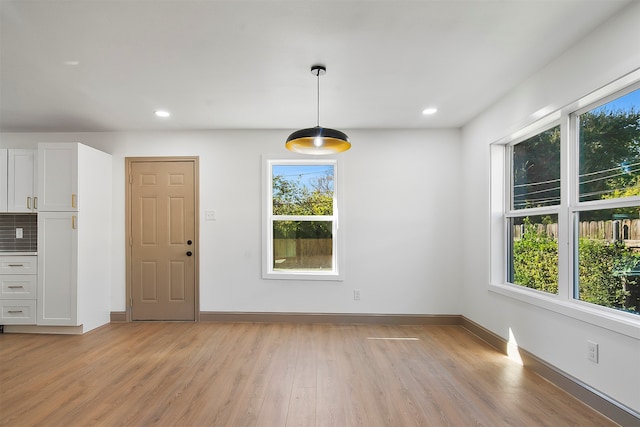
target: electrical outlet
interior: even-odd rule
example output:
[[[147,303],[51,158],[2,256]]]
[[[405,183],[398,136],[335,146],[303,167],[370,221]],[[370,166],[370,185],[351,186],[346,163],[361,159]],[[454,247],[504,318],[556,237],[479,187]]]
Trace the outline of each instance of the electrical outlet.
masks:
[[[599,355],[599,347],[597,343],[591,341],[587,341],[587,359],[595,363],[598,363]]]
[[[23,228],[17,228],[15,229],[16,235],[16,239],[22,239],[23,237]]]
[[[359,301],[361,297],[361,291],[359,290],[354,290],[353,292],[353,296],[354,300]]]

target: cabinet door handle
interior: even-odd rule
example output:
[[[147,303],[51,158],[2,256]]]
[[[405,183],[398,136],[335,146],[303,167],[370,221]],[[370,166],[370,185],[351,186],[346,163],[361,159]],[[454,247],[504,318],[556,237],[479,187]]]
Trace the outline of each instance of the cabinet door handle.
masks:
[[[76,194],[72,194],[71,201],[71,206],[72,208],[76,208]]]
[[[24,264],[8,264],[9,267],[24,267]]]
[[[14,314],[23,313],[23,311],[21,310],[8,310],[9,315],[10,314]]]
[[[31,209],[31,197],[27,197],[27,200],[26,205],[27,209]]]
[[[39,198],[35,197],[33,199],[34,209],[38,209],[37,203],[38,199]]]
[[[77,227],[76,220],[76,216],[74,216],[76,215],[72,216],[72,229],[76,229]]]
[[[21,285],[20,285],[11,285],[7,287],[10,289],[21,289],[25,287]]]

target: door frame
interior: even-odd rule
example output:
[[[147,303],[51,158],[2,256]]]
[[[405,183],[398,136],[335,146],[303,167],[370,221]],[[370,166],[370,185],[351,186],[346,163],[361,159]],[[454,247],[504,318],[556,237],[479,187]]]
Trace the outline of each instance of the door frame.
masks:
[[[199,156],[170,156],[168,157],[125,157],[125,220],[126,276],[126,302],[125,304],[126,322],[132,322],[132,292],[131,288],[132,284],[131,272],[132,224],[132,217],[131,213],[132,209],[130,184],[131,169],[132,163],[149,162],[192,162],[194,165],[194,227],[195,233],[194,252],[194,321],[198,323],[200,319],[199,288],[199,241],[200,239],[199,228],[200,217],[199,212]]]

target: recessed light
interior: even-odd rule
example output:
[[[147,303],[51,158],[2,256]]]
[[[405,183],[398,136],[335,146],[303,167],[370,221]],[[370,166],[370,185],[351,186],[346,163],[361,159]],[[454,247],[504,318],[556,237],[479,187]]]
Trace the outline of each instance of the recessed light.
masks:
[[[63,64],[69,66],[75,66],[79,65],[80,62],[76,60],[66,60],[68,61],[64,61]]]
[[[155,110],[155,115],[159,117],[164,118],[170,117],[170,112],[163,110],[157,110],[156,112]]]
[[[434,114],[438,111],[437,108],[433,107],[431,107],[424,109],[422,112],[423,115],[430,115]]]

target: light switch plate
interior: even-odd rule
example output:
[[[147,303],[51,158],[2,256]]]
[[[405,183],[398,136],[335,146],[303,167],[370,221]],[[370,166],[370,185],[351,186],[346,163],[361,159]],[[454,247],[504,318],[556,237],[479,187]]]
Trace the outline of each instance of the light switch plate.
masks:
[[[214,210],[209,210],[205,211],[205,220],[208,221],[215,221],[216,219],[216,211]]]
[[[16,239],[22,239],[23,237],[23,228],[16,228]]]

